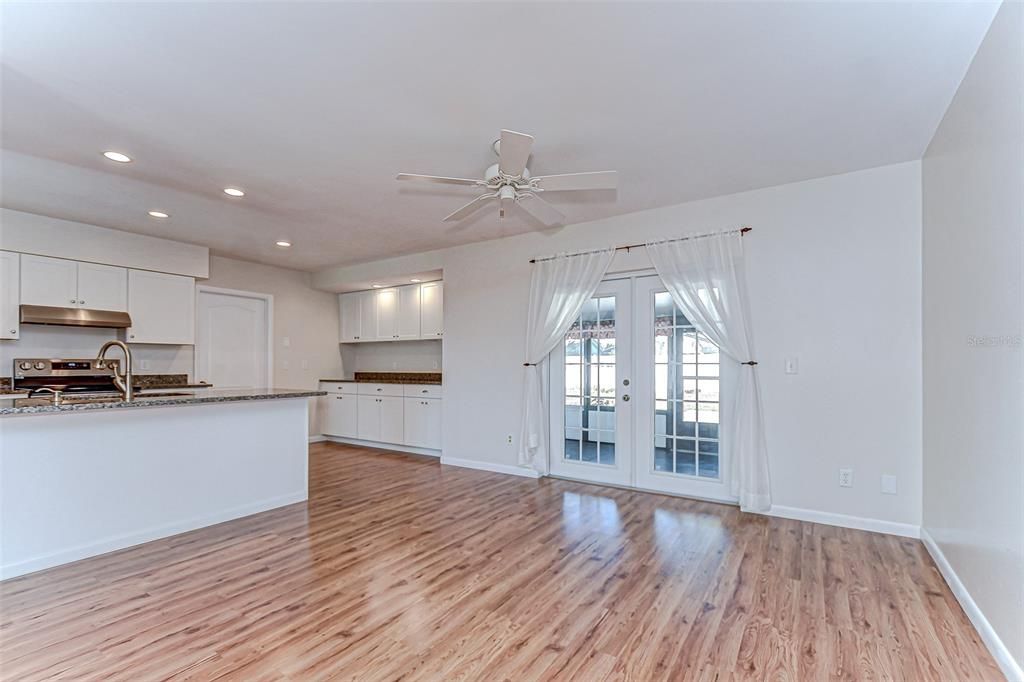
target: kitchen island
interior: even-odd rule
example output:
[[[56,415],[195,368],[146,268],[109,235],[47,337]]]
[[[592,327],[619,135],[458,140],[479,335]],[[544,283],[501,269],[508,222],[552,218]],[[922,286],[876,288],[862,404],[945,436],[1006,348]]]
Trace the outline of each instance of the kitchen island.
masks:
[[[181,391],[155,396],[139,396],[129,403],[117,398],[69,399],[57,406],[47,399],[0,399],[0,580],[233,519],[307,499],[308,399],[326,394],[321,391],[260,389]]]

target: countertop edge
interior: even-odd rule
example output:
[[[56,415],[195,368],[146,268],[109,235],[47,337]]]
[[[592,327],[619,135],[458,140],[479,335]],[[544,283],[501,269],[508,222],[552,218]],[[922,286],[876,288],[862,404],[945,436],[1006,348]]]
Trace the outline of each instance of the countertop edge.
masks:
[[[59,405],[0,406],[0,416],[12,416],[38,414],[49,414],[103,410],[141,409],[153,407],[174,407],[218,403],[277,400],[318,397],[327,395],[326,391],[312,390],[272,390],[249,392],[240,392],[234,396],[230,393],[186,396],[147,398],[143,396],[130,403],[122,401],[108,402],[88,402]]]

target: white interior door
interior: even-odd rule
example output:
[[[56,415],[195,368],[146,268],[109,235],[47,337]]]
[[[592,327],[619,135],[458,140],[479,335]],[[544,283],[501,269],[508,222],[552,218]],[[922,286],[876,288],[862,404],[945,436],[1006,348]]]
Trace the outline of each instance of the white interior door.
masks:
[[[270,367],[270,301],[262,295],[220,290],[199,290],[197,306],[196,379],[213,383],[215,388],[257,388],[271,386]]]
[[[630,374],[632,365],[631,283],[629,279],[605,281],[584,306],[580,316],[567,334],[561,347],[550,355],[550,364],[552,444],[549,469],[552,474],[576,479],[627,486],[632,484],[633,444]]]

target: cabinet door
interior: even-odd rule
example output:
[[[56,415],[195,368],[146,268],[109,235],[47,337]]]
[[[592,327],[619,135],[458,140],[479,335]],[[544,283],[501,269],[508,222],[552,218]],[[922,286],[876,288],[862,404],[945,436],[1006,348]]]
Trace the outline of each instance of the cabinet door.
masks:
[[[326,403],[324,421],[322,431],[326,435],[354,438],[358,437],[358,410],[357,405],[358,397],[354,395],[346,395],[330,394],[322,398]]]
[[[194,344],[195,308],[195,290],[193,278],[176,275],[137,270],[128,270],[128,283],[129,312],[133,325],[126,331],[129,343],[143,343],[189,345]]]
[[[20,332],[20,318],[19,314],[20,294],[20,271],[19,254],[14,252],[0,251],[0,339],[18,339]]]
[[[364,440],[381,441],[381,414],[380,401],[383,399],[372,396],[357,396],[358,403],[357,410],[357,437]]]
[[[421,320],[420,287],[414,285],[398,287],[398,316],[395,335],[400,339],[420,339]]]
[[[405,444],[411,446],[434,449],[441,449],[441,439],[440,400],[410,397],[405,399]]]
[[[360,341],[361,322],[360,305],[360,293],[353,293],[339,295],[340,319],[340,341],[345,342]]]
[[[443,282],[432,282],[420,285],[421,309],[421,338],[437,338],[443,336]]]
[[[400,397],[378,397],[380,408],[380,436],[378,440],[382,442],[399,444],[404,442],[404,398]]]
[[[423,404],[422,408],[424,415],[422,418],[424,432],[423,433],[423,443],[421,447],[440,450],[442,446],[442,436],[441,403],[440,399],[422,399]]]
[[[360,332],[360,341],[371,341],[377,339],[377,308],[376,291],[369,291],[356,294],[359,298]]]
[[[75,261],[23,254],[20,263],[21,289],[21,303],[25,304],[60,307],[78,306],[77,275],[78,263]]]
[[[380,290],[376,292],[377,340],[394,340],[397,336],[396,328],[398,315],[398,290],[394,288]]]
[[[127,269],[118,267],[81,262],[78,265],[78,293],[79,307],[100,310],[127,311]]]

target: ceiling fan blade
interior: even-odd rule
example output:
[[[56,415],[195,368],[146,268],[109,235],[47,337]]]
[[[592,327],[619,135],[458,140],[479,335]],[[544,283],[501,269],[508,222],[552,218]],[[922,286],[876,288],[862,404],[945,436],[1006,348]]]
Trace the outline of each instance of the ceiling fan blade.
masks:
[[[461,220],[479,208],[483,204],[499,195],[496,193],[488,193],[480,196],[460,208],[442,219],[446,222]]]
[[[434,183],[473,186],[486,186],[485,182],[479,180],[415,174],[400,173],[395,178],[399,180],[414,180]]]
[[[533,177],[531,182],[542,190],[549,191],[594,190],[617,189],[617,171],[598,171]]]
[[[501,130],[499,153],[499,170],[504,174],[515,177],[523,175],[535,138],[529,135],[508,130]]]
[[[536,195],[525,193],[519,196],[518,204],[531,215],[545,225],[549,227],[564,224],[565,216],[550,204]]]

